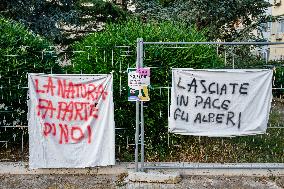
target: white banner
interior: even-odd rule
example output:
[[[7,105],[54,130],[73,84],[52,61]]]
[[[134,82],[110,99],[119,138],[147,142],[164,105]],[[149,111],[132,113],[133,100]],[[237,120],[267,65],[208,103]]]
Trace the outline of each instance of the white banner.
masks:
[[[29,139],[29,165],[31,169],[40,168],[78,168],[113,165],[115,164],[115,130],[114,117],[113,94],[113,79],[112,75],[57,75],[29,74],[28,80],[29,92],[29,99],[28,103],[29,109],[28,119]]]
[[[172,69],[172,78],[171,101],[169,123],[169,132],[186,135],[207,136],[214,136],[218,137],[248,135],[261,134],[266,132],[272,98],[272,80],[273,70],[204,70],[182,69]]]

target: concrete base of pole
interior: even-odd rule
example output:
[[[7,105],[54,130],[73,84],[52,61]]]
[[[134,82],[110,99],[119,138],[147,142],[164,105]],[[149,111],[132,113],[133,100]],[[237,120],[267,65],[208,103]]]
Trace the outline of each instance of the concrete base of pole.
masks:
[[[179,172],[164,173],[160,172],[129,172],[128,175],[128,180],[132,182],[139,182],[156,183],[175,184],[180,182],[181,180],[181,176]]]

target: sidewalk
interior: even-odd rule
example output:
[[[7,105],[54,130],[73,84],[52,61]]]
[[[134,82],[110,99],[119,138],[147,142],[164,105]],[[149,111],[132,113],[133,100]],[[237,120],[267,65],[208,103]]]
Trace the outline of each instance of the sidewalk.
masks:
[[[167,172],[172,171],[178,171],[181,175],[186,176],[202,175],[211,176],[255,176],[259,177],[266,176],[284,176],[284,163],[243,163],[229,163],[225,164],[217,163],[191,163],[183,162],[185,163],[173,162],[152,162],[150,163],[145,163],[145,166],[150,170],[155,170]],[[115,175],[126,174],[130,171],[133,171],[135,166],[133,162],[126,162],[118,163],[114,166],[98,167],[91,168],[63,169],[38,169],[30,170],[28,167],[28,162],[0,162],[0,174],[23,174],[27,175],[38,174],[65,174],[63,175],[74,174],[78,175],[82,174],[101,175]]]
[[[145,188],[150,189],[154,188],[161,189],[169,189],[174,188],[183,189],[187,188],[192,189],[253,189],[280,189],[284,188],[284,177],[236,177],[214,176],[184,176],[181,182],[177,184],[149,183],[141,183],[123,182],[122,177],[111,175],[52,175],[0,175],[0,189],[47,189],[82,189],[106,189],[110,188],[125,189],[143,189]]]
[[[148,163],[145,165],[153,167],[158,165],[168,169],[169,166],[182,168],[178,170],[179,171],[182,176],[181,182],[174,184],[154,183],[130,182],[127,177],[129,171],[133,171],[134,167],[134,163],[121,163],[114,166],[94,168],[78,169],[48,169],[28,170],[28,164],[20,162],[15,163],[7,162],[0,162],[0,188],[3,189],[47,188],[52,189],[73,189],[82,188],[86,189],[93,188],[104,188],[102,189],[111,188],[125,189],[131,188],[161,188],[165,189],[172,188],[209,189],[222,188],[234,189],[238,188],[253,189],[264,189],[268,188],[275,189],[279,189],[284,188],[284,169],[275,169],[284,165],[282,164],[261,164],[261,169],[259,164],[201,164],[179,163]],[[155,169],[155,171],[162,172],[178,171],[177,170],[167,169]],[[263,169],[264,165],[270,168],[275,168],[273,169]],[[244,166],[248,167],[250,165],[252,169],[244,169]],[[187,169],[187,166],[191,166],[191,169]]]

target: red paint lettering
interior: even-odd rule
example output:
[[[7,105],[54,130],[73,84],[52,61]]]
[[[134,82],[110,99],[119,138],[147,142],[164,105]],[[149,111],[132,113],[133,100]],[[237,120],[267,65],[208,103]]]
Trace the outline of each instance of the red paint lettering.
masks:
[[[97,97],[96,99],[92,93],[95,92],[96,88],[97,87],[93,84],[89,84],[88,89],[87,95],[87,99],[90,100],[90,99],[94,101],[95,100],[97,100]]]
[[[86,98],[88,94],[87,88],[85,84],[82,84],[82,88],[81,92],[82,98]]]
[[[39,87],[39,83],[38,79],[35,79],[35,85],[36,93],[45,93],[45,91],[44,90],[40,90]]]
[[[76,96],[79,97],[86,98],[87,97],[87,93],[86,84],[74,84],[75,87],[76,85]]]
[[[49,112],[49,117],[52,118],[53,116],[54,111],[56,111],[56,108],[54,108],[51,100],[41,99],[39,99],[38,106],[37,105],[38,111],[37,115],[40,116],[42,113],[42,118],[45,119],[48,112]]]
[[[56,127],[54,123],[52,123],[53,129],[53,133],[52,133],[54,137],[56,134]]]
[[[74,121],[75,119],[76,121],[78,116],[79,120],[83,120],[87,121],[88,120],[87,105],[90,103],[79,102],[75,102],[75,114]],[[83,116],[82,113],[82,112],[84,112]]]
[[[48,77],[48,81],[47,85],[43,85],[44,88],[46,88],[46,93],[49,93],[50,91],[52,97],[53,95],[54,97],[54,93],[53,89],[57,87],[54,85],[53,84],[52,78],[50,77]]]
[[[90,125],[87,126],[88,136],[88,143],[90,144],[91,143],[92,131]]]
[[[92,129],[90,125],[87,125],[86,130],[81,128],[80,126],[67,126],[66,124],[60,123],[59,123],[57,128],[56,125],[57,124],[52,123],[46,123],[48,122],[44,123],[43,134],[46,137],[56,136],[57,132],[59,136],[59,144],[67,144],[72,141],[76,143],[80,142],[81,141],[85,138],[86,139],[88,144],[90,144],[92,140]],[[55,131],[59,128],[59,132]]]
[[[57,117],[55,117],[59,120],[66,121],[76,120],[81,121],[85,120],[86,121],[91,117],[98,118],[98,114],[99,110],[97,107],[97,103],[93,104],[91,104],[88,102],[72,102],[72,101],[68,103],[66,102],[58,102],[58,106]]]
[[[97,119],[98,117],[98,113],[97,115],[98,112],[97,103],[93,104],[92,105],[91,103],[90,108],[89,116],[91,116]]]
[[[72,140],[78,143],[79,142],[84,138],[84,136],[83,132],[81,128],[76,126],[73,126],[71,129],[71,136]],[[77,131],[76,134],[77,132],[77,136],[75,136],[75,131]]]
[[[105,100],[107,95],[108,95],[108,92],[104,90],[104,88],[102,84],[101,85],[100,84],[97,92],[97,96],[100,96],[98,95],[102,96],[102,99]]]
[[[58,87],[57,94],[57,95],[63,98],[76,98],[74,97],[81,98],[86,98],[89,100],[97,101],[101,96],[104,101],[109,92],[105,91],[104,86],[105,85],[101,84],[97,87],[96,85],[91,83],[87,84],[76,84],[70,81],[70,82],[63,80],[58,79],[57,82]],[[52,84],[48,84],[51,86],[52,86]]]
[[[65,143],[68,143],[68,128],[66,124],[65,123],[63,128],[63,124],[59,124],[60,130],[60,137],[59,144],[62,144],[63,142],[63,136],[65,139]]]
[[[52,134],[54,137],[56,134],[56,127],[54,123],[50,124],[48,123],[44,123],[44,131],[43,132],[44,136],[46,136],[50,133],[52,132],[50,131],[53,131]]]
[[[66,84],[66,79],[65,81],[64,79],[62,84],[62,80],[58,79],[57,81],[58,87],[58,93],[57,94],[63,98],[67,97],[66,96],[65,92]]]
[[[44,131],[43,132],[44,136],[47,136],[52,130],[52,125],[48,123],[44,123]]]
[[[58,102],[58,107],[59,105],[58,110],[57,119],[62,119],[60,120],[64,121],[67,119],[65,118],[68,113],[69,115],[68,119],[70,122],[73,116],[73,102],[68,103],[64,102]]]
[[[69,82],[68,89],[66,93],[67,93],[66,98],[74,98],[75,91],[74,86],[72,82]]]

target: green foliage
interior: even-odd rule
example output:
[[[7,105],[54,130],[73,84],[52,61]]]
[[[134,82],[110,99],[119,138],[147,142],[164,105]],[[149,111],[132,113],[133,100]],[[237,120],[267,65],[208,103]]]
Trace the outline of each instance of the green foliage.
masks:
[[[266,0],[242,0],[238,1],[232,0],[221,1],[217,0],[198,0],[200,1],[192,0],[159,0],[143,1],[136,1],[137,11],[140,15],[148,17],[148,19],[163,20],[177,20],[193,24],[195,24],[198,29],[208,28],[208,35],[211,40],[222,39],[220,40],[231,41],[237,39],[242,40],[251,38],[250,32],[261,27],[261,23],[265,23],[272,18],[264,15],[265,11],[270,5]]]
[[[162,6],[166,7],[164,6],[168,6],[174,2],[176,0],[159,0],[159,2]]]
[[[1,14],[7,17],[21,22],[35,33],[41,35],[58,43],[70,43],[70,39],[71,35],[75,36],[75,40],[84,34],[94,30],[104,22],[110,20],[114,21],[118,19],[126,17],[126,12],[111,2],[106,2],[102,0],[31,0],[27,1],[15,0],[7,0],[4,2],[0,3],[0,8]]]
[[[208,33],[213,37],[218,38],[225,40],[230,41],[235,38],[243,38],[247,35],[261,23],[265,21],[266,16],[264,16],[265,10],[271,5],[264,0],[245,0],[237,1],[233,0],[221,1],[214,0],[212,1],[202,0],[200,1],[190,1],[185,7],[192,7],[189,15],[191,19],[195,22],[197,27],[202,29],[203,27],[210,28],[211,32]],[[237,28],[239,27],[243,27],[243,29]]]
[[[54,73],[62,71],[61,70],[60,66],[56,64],[53,55],[43,55],[41,51],[48,49],[50,43],[44,39],[37,36],[31,32],[30,32],[23,26],[17,22],[5,19],[0,16],[0,111],[5,110],[4,113],[0,113],[0,125],[18,125],[16,124],[26,125],[27,116],[26,118],[27,108],[26,102],[27,96],[27,73],[49,73],[52,68]]]
[[[284,66],[283,62],[279,64],[279,62],[275,64],[272,65],[275,66],[274,73],[274,78],[273,87],[276,88],[278,89],[274,90],[274,96],[279,98],[283,98],[284,96]]]
[[[82,53],[76,53],[71,61],[74,65],[74,70],[79,73],[108,73],[114,70],[114,87],[115,117],[116,127],[121,128],[126,128],[126,130],[116,132],[122,132],[117,135],[116,143],[121,146],[121,151],[127,151],[133,153],[132,149],[126,148],[125,139],[130,136],[129,143],[134,143],[135,121],[135,104],[127,101],[127,92],[125,89],[127,86],[127,76],[126,71],[128,67],[135,67],[136,57],[136,39],[142,37],[144,41],[206,41],[207,39],[202,32],[197,32],[194,28],[181,23],[165,22],[160,23],[152,22],[145,23],[135,20],[133,20],[119,24],[108,24],[103,31],[86,37],[84,40],[73,45],[72,50],[86,50]],[[183,46],[186,48],[178,48],[170,49],[165,46],[151,46],[145,45],[144,67],[156,67],[151,70],[151,83],[152,87],[150,93],[151,102],[144,104],[149,107],[145,109],[146,137],[146,142],[148,147],[154,147],[161,150],[158,152],[167,151],[165,138],[167,131],[167,89],[160,92],[159,87],[164,86],[165,87],[169,86],[171,79],[171,67],[211,68],[220,66],[220,62],[216,54],[216,50],[208,45],[201,46],[197,45]],[[116,156],[120,159],[129,159],[128,153],[120,153]],[[112,61],[111,48],[113,50],[114,58]],[[130,46],[120,48],[117,46]],[[122,88],[120,88],[120,80],[122,84]]]
[[[255,162],[266,163],[270,162],[277,163],[283,163],[283,150],[284,144],[282,139],[284,134],[283,129],[269,128],[266,134],[262,135],[252,136],[244,136],[228,138],[219,138],[201,137],[183,136],[179,137],[170,135],[170,145],[167,149],[167,154],[163,157],[155,156],[153,152],[147,154],[147,158],[153,161],[171,161],[211,163],[257,163]]]
[[[77,10],[80,11],[81,17],[80,21],[86,24],[86,20],[89,21],[103,22],[110,21],[114,21],[122,18],[126,19],[126,12],[123,11],[120,7],[115,5],[115,4],[108,1],[107,2],[99,0],[81,0],[75,5],[77,6]],[[82,6],[82,4],[92,4],[92,6]],[[87,15],[92,17],[83,18],[85,17],[83,16],[87,16]]]

